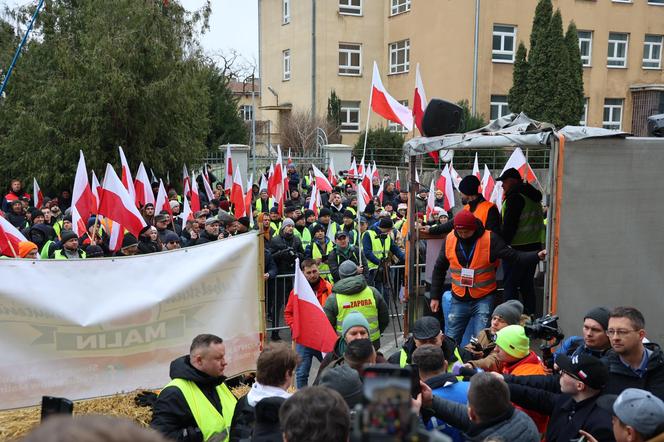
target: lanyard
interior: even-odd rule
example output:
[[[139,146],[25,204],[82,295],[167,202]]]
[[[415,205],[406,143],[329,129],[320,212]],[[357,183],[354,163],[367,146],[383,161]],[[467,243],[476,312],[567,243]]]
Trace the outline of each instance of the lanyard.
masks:
[[[459,247],[461,251],[466,262],[466,266],[470,266],[474,252],[477,242],[478,241],[475,241],[470,251],[469,255],[467,255],[461,242],[459,242]]]

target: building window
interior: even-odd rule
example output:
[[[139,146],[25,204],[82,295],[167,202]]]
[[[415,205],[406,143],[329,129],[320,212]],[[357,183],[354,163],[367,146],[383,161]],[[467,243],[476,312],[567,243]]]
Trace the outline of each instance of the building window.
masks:
[[[642,67],[646,69],[661,69],[661,60],[663,41],[662,35],[645,35],[643,55]]]
[[[290,23],[290,0],[282,0],[282,14],[283,12],[282,20],[282,24],[286,24]]]
[[[612,0],[612,2],[621,3],[633,3],[633,1],[631,0]]]
[[[390,132],[405,133],[406,133],[410,131],[405,127],[400,124],[389,121],[388,128]],[[403,105],[407,107],[408,105],[408,100],[399,100],[398,102]]]
[[[579,49],[580,49],[582,64],[585,68],[591,66],[592,50],[592,38],[593,34],[592,31],[578,31]]]
[[[651,5],[655,5],[664,6],[664,0],[648,0],[648,4]]]
[[[516,27],[508,25],[493,25],[493,32],[492,55],[492,62],[513,63],[514,61],[515,46],[516,34]]]
[[[362,16],[362,0],[339,0],[339,13],[346,15],[355,15]]]
[[[287,81],[291,79],[291,56],[289,48],[288,50],[283,50],[283,77],[282,77],[284,81]]]
[[[341,132],[359,132],[360,128],[360,101],[341,101]]]
[[[389,44],[389,55],[390,59],[389,70],[389,74],[394,74],[405,73],[409,71],[409,60],[410,44],[409,40],[404,40]]]
[[[339,69],[338,71],[339,75],[361,75],[361,44],[341,43],[339,45]]]
[[[607,98],[604,103],[603,116],[603,128],[617,130],[621,130],[621,123],[624,99],[611,99]]]
[[[509,109],[508,104],[507,96],[503,95],[491,95],[490,112],[490,118],[492,122],[497,119],[510,114],[511,113]]]
[[[411,0],[391,0],[391,14],[392,16],[406,12],[410,10],[411,8]]]
[[[249,105],[243,105],[241,106],[240,107],[240,115],[243,120],[247,121],[251,121],[253,118],[253,106]]]
[[[617,33],[611,32],[609,35],[608,45],[607,66],[610,67],[626,67],[628,40],[628,34],[624,33]]]
[[[582,119],[579,123],[580,126],[587,126],[588,116],[588,114],[589,98],[585,97],[587,98],[584,98],[584,105]]]

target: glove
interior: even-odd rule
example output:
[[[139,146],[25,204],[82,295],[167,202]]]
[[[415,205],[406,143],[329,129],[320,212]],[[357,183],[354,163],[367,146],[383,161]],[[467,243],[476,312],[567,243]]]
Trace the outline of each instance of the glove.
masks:
[[[140,392],[135,396],[134,401],[137,406],[146,407],[153,407],[153,406],[157,399],[158,395],[151,391],[145,390]]]

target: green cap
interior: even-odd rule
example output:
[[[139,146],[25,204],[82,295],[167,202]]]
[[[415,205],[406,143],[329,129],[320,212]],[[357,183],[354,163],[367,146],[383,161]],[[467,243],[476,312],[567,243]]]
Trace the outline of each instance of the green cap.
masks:
[[[496,341],[496,345],[511,356],[520,359],[525,357],[530,353],[529,343],[530,345],[529,339],[526,335],[523,327],[519,325],[509,325],[498,331]]]
[[[344,319],[342,323],[342,332],[341,336],[344,337],[350,328],[357,326],[361,326],[367,329],[367,332],[369,332],[369,324],[367,320],[362,313],[355,311],[350,311]]]

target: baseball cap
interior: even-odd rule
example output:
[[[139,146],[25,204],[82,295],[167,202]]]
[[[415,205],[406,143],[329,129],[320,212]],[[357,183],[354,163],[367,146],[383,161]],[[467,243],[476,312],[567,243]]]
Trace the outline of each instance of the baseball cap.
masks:
[[[624,424],[632,427],[639,433],[647,439],[655,433],[664,423],[664,402],[660,399],[649,392],[644,390],[632,388],[627,388],[619,395],[605,395],[598,398],[597,403],[600,407],[613,413]]]
[[[499,178],[496,179],[496,181],[503,181],[506,179],[513,178],[521,181],[522,179],[521,175],[516,168],[509,168],[504,172],[502,174]]]
[[[464,229],[468,230],[473,231],[477,230],[477,223],[476,218],[470,211],[466,210],[461,210],[454,218],[453,224],[455,229]]]
[[[603,389],[608,380],[609,373],[607,368],[598,358],[585,354],[581,354],[570,357],[566,355],[561,355],[556,359],[556,363],[561,369],[590,387],[597,390]]]
[[[206,219],[205,224],[206,225],[210,225],[215,223],[219,224],[220,223],[219,219],[215,216],[216,217],[211,217]]]
[[[343,237],[348,237],[348,236],[347,232],[343,230],[339,230],[335,235],[336,240],[337,239]]]
[[[434,317],[430,316],[426,316],[421,318],[416,321],[413,327],[413,338],[420,340],[425,340],[434,338],[441,333],[441,329],[439,320]]]

